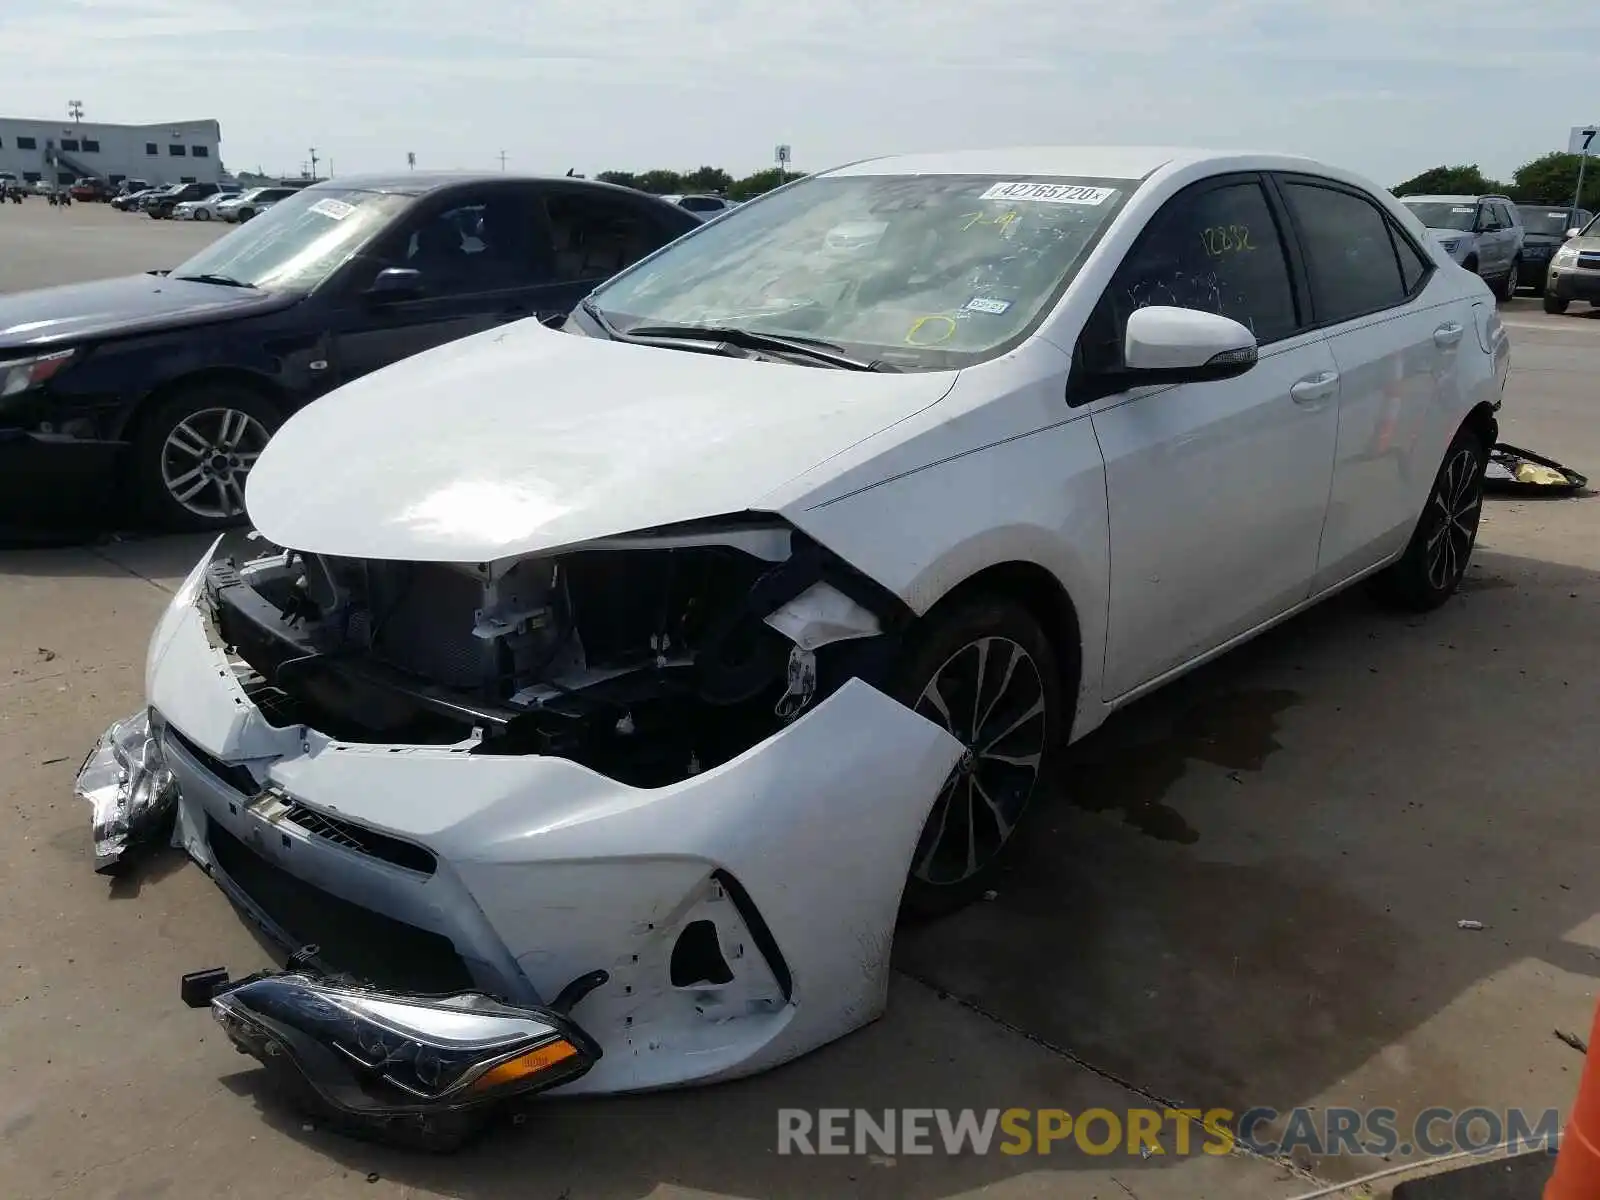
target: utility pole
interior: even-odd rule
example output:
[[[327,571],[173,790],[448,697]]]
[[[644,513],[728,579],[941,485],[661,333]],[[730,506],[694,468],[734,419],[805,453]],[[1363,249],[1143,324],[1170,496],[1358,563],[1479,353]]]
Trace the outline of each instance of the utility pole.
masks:
[[[506,168],[506,164],[507,154],[503,149],[499,154],[499,158],[502,171],[503,173]]]
[[[310,177],[315,180],[318,160],[317,152],[315,147],[309,148],[310,164]]]
[[[414,152],[407,152],[406,156],[408,168],[414,170],[416,165],[416,156]]]
[[[83,111],[83,106],[80,100],[70,100],[67,108],[68,114],[73,120],[75,124],[81,122]]]

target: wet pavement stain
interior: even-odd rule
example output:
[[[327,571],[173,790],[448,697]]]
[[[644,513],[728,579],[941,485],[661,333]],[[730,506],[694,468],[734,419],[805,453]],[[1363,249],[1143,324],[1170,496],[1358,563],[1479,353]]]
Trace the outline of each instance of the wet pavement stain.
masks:
[[[1236,773],[1261,771],[1267,758],[1282,747],[1276,736],[1280,713],[1300,702],[1300,694],[1286,689],[1243,689],[1202,699],[1177,714],[1162,737],[1118,741],[1119,717],[1072,748],[1060,776],[1059,791],[1070,803],[1096,813],[1120,811],[1125,823],[1156,839],[1192,845],[1200,834],[1177,810],[1162,801],[1167,792],[1184,774],[1191,759],[1227,768],[1240,783]]]

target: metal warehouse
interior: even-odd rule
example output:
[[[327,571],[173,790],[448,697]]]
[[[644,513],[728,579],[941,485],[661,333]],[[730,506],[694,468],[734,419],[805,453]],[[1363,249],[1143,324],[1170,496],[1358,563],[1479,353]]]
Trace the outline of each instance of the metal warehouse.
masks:
[[[9,174],[19,181],[69,183],[88,175],[115,184],[129,177],[152,183],[219,182],[224,171],[220,158],[220,124],[211,119],[136,125],[0,117],[0,175]]]

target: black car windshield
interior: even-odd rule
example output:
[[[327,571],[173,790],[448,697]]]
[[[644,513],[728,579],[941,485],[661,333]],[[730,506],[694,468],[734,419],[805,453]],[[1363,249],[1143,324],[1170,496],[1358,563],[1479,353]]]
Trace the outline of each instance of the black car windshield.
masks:
[[[412,202],[412,196],[375,192],[316,188],[303,190],[279,201],[171,271],[173,278],[204,277],[270,290],[306,290],[313,289],[358,252],[398,212]]]
[[[1519,210],[1526,232],[1533,234],[1562,236],[1567,229],[1581,226],[1589,215],[1580,210],[1558,209],[1542,206],[1519,206]]]
[[[1138,184],[1126,179],[952,175],[848,175],[806,179],[726,214],[603,285],[591,297],[591,304],[621,332],[649,327],[708,327],[823,341],[865,361],[877,360],[901,370],[954,369],[995,356],[1024,337],[1048,311]]]
[[[1416,202],[1403,201],[1424,226],[1430,229],[1453,230],[1469,232],[1474,229],[1478,208],[1473,202],[1430,201]]]

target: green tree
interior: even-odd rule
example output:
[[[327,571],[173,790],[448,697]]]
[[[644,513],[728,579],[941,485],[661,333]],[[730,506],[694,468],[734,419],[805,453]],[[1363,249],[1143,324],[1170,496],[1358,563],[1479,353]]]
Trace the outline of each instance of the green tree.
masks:
[[[1435,167],[1397,185],[1392,192],[1397,196],[1436,194],[1451,195],[1473,195],[1504,192],[1504,185],[1483,175],[1477,164]]]
[[[683,177],[678,171],[666,169],[652,169],[639,174],[633,186],[640,190],[657,195],[674,194],[683,192]]]
[[[683,175],[681,179],[685,191],[699,193],[723,193],[735,183],[734,178],[723,169],[709,166],[702,166],[694,171]]]
[[[727,194],[730,199],[741,201],[763,194],[774,189],[794,176],[794,172],[786,172],[777,167],[772,167],[757,172],[731,183],[727,190]]]
[[[637,176],[634,172],[609,170],[600,172],[596,176],[596,180],[620,186],[633,188],[637,187]]]
[[[1544,155],[1525,164],[1515,172],[1511,195],[1520,203],[1567,206],[1572,204],[1578,181],[1580,155],[1555,152]],[[1591,211],[1600,206],[1600,157],[1587,164],[1584,176],[1584,194],[1578,205]]]

